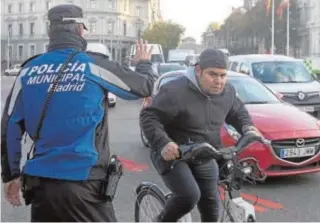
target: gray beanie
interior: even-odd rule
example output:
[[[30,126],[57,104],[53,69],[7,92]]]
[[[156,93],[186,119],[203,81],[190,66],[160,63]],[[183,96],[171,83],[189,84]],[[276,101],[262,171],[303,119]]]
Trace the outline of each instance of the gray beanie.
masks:
[[[200,67],[202,70],[208,68],[216,68],[227,69],[228,63],[228,59],[227,55],[223,52],[219,50],[209,48],[205,50],[200,54],[198,63]]]

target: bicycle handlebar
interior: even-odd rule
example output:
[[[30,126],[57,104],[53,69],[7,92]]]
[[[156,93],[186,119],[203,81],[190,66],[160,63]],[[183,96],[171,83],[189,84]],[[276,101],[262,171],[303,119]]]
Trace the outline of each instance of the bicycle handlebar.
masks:
[[[254,142],[259,142],[264,143],[263,138],[255,134],[250,133],[242,135],[234,147],[228,148],[224,148],[220,150],[218,150],[208,143],[197,143],[186,145],[180,145],[179,147],[180,159],[177,161],[187,160],[196,158],[200,160],[204,159],[219,159],[224,158],[224,155],[230,155],[230,153],[234,153],[238,154],[240,152],[250,144]]]
[[[213,159],[219,160],[220,159],[229,160],[233,160],[233,158],[250,144],[254,142],[260,142],[265,144],[265,140],[262,137],[252,133],[247,133],[240,137],[235,146],[231,147],[223,148],[218,150],[208,143],[204,142],[205,143],[197,143],[185,145],[180,145],[179,148],[180,158],[176,160],[172,163],[171,168],[173,168],[178,163],[182,161],[197,160],[203,161]],[[256,181],[263,181],[266,176],[260,168],[256,160],[254,159],[255,163],[250,166],[256,171],[254,171],[258,176],[253,179],[252,176],[250,178]],[[240,162],[247,161],[243,158],[241,161],[236,163],[236,167],[241,168],[242,165],[238,166]]]

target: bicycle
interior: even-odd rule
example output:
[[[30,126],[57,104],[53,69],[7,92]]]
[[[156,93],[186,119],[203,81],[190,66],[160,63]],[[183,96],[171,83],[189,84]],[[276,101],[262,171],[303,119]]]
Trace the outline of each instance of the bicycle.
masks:
[[[238,141],[236,145],[232,147],[228,147],[217,150],[208,143],[197,143],[179,146],[180,159],[174,161],[170,168],[173,168],[179,162],[187,161],[193,159],[204,161],[210,159],[223,160],[224,164],[219,169],[220,176],[219,185],[223,187],[226,195],[223,204],[224,213],[221,214],[220,218],[220,222],[248,222],[256,222],[255,210],[253,205],[242,198],[239,191],[245,181],[252,183],[259,181],[263,182],[266,178],[266,175],[260,168],[257,160],[252,157],[241,159],[237,155],[250,144],[256,142],[265,143],[264,139],[254,134],[244,134]],[[171,193],[165,194],[161,188],[152,182],[142,182],[136,187],[135,218],[135,222],[152,222],[164,207],[166,200],[172,195]],[[157,212],[146,221],[141,221],[140,215],[142,210],[141,211],[140,204],[149,196],[155,198],[162,207]],[[192,222],[191,212],[179,219],[179,222]]]

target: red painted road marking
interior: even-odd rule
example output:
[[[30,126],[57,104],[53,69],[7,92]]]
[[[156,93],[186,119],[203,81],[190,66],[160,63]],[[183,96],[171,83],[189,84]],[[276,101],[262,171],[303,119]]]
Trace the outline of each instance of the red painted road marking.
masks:
[[[251,202],[252,203],[257,203],[254,206],[256,212],[265,212],[269,209],[266,208],[277,209],[282,209],[283,207],[283,205],[272,201],[263,199],[254,195],[243,193],[241,193],[241,197],[246,200]],[[223,188],[221,187],[219,187],[220,197],[221,200],[224,200],[225,194],[225,192]]]
[[[282,209],[283,207],[283,205],[272,201],[263,199],[259,197],[258,198],[254,195],[249,194],[241,193],[242,198],[250,201],[255,202],[257,201],[257,205],[258,204],[265,206],[269,208],[276,209]]]
[[[148,165],[143,164],[135,162],[131,160],[126,159],[122,157],[118,157],[122,164],[123,164],[124,168],[128,169],[129,171],[136,172],[140,172],[148,169]]]
[[[263,207],[258,205],[254,205],[255,211],[258,212],[263,213],[261,212],[266,212],[267,210],[267,209]]]

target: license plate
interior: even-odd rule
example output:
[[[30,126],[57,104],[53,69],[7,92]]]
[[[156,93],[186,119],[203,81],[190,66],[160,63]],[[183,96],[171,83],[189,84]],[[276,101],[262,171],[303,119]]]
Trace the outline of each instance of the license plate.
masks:
[[[316,109],[312,106],[308,106],[304,107],[301,107],[299,108],[305,112],[314,112],[315,110]]]
[[[315,155],[315,147],[305,147],[303,148],[295,148],[281,149],[280,153],[280,157],[283,158],[291,158],[304,157],[311,156]]]

